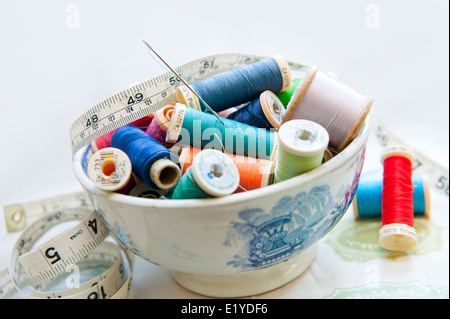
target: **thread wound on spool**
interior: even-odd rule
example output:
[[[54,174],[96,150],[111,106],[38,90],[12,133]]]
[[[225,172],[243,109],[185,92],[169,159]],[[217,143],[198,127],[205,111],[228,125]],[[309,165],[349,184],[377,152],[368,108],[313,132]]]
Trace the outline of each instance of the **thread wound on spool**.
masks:
[[[259,159],[225,153],[225,155],[229,157],[236,166],[238,170],[240,178],[239,186],[234,193],[256,189],[270,185],[272,182],[274,170],[274,162],[264,159]],[[175,154],[179,154],[179,159],[182,170],[182,174],[185,174],[187,170],[192,164],[194,160],[202,150],[187,146],[182,147],[178,147],[171,149]]]
[[[270,158],[271,153],[274,146],[274,134],[269,130],[253,127],[246,124],[223,118],[223,123],[212,114],[207,113],[188,108],[182,104],[176,104],[169,128],[166,137],[166,141],[172,143],[179,143],[202,149],[205,148],[222,149],[224,147],[225,152],[234,154],[266,159]]]
[[[146,133],[135,127],[127,125],[117,130],[114,134],[111,140],[111,145],[125,152],[130,158],[132,165],[134,174],[148,186],[162,189],[166,189],[177,182],[181,174],[177,157],[173,154],[165,147]],[[160,160],[155,167],[152,166],[159,160]]]
[[[171,116],[172,116],[175,103],[172,103],[160,109],[154,113],[154,118],[148,126],[146,130],[146,133],[155,139],[159,142],[164,145],[168,128],[170,123]]]
[[[301,78],[297,78],[292,80],[292,84],[291,88],[285,91],[281,91],[276,93],[276,95],[282,103],[286,109],[296,89],[302,80]]]
[[[275,128],[279,128],[285,112],[285,109],[282,103],[272,91],[266,91],[261,94],[259,98],[242,107],[233,113],[229,114],[227,118],[236,121],[256,127],[268,129]]]
[[[313,169],[321,165],[324,157],[324,152],[328,145],[329,140],[327,131],[321,126],[314,122],[306,120],[292,120],[282,125],[279,131],[278,136],[279,146],[274,178],[274,182],[277,183],[291,178]]]
[[[116,148],[107,147],[95,152],[89,160],[87,172],[89,177],[95,186],[105,191],[121,191],[126,193],[127,189],[122,189],[127,186],[131,187],[134,185],[130,185],[130,180],[134,181],[131,177],[132,165],[128,156],[122,151]]]
[[[360,180],[353,202],[353,207],[354,215],[356,219],[381,218],[382,212],[382,202],[383,178],[366,178]],[[427,218],[430,216],[431,209],[430,208],[430,191],[427,179],[425,176],[412,176],[413,192],[413,204],[414,216],[423,216]]]
[[[371,108],[373,101],[373,97],[363,95],[359,93],[329,76],[317,70],[315,66],[311,68],[295,91],[289,103],[284,122],[291,119],[305,119],[313,121],[320,124],[328,131],[330,138],[330,146],[340,151],[346,147],[354,138],[363,124]]]
[[[249,64],[240,68],[225,72],[195,83],[191,84],[192,88],[216,113],[257,99],[261,93],[267,90],[277,92],[289,89],[292,84],[291,74],[288,64],[282,56],[278,55],[273,57]],[[177,97],[179,102],[195,109],[204,111],[207,110],[207,106],[193,95],[186,87],[179,87],[177,90]]]
[[[396,251],[402,251],[411,249],[415,247],[417,243],[417,235],[414,228],[413,190],[412,179],[412,164],[414,160],[414,152],[409,148],[402,145],[393,145],[385,148],[382,153],[382,160],[384,169],[383,174],[382,207],[382,226],[380,230],[379,245],[386,249]]]
[[[239,184],[239,173],[236,166],[228,156],[216,150],[202,150],[195,158],[191,167],[188,168],[171,194],[172,199],[204,198],[213,197],[219,197],[231,194],[235,191]]]

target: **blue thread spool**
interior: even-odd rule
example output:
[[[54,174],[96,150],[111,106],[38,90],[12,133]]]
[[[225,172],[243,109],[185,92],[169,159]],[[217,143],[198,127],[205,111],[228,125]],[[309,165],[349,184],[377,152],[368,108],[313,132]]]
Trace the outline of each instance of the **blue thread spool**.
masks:
[[[179,180],[181,173],[177,157],[157,141],[140,129],[130,125],[126,125],[118,129],[114,134],[111,140],[111,146],[120,149],[126,153],[130,159],[132,164],[133,172],[137,177],[150,187],[154,187],[159,189],[166,190],[173,188]]]
[[[170,199],[188,199],[199,198],[222,197],[233,193],[237,188],[239,184],[239,172],[233,161],[227,156],[221,152],[216,150],[208,149],[200,152],[195,158],[192,164],[183,175],[171,194]]]
[[[274,128],[278,129],[280,126],[285,113],[285,109],[282,103],[275,94],[270,91],[266,91],[261,94],[259,98],[245,105],[236,111],[228,115],[228,119],[243,123],[256,127],[268,129]]]
[[[222,118],[223,123],[214,115],[187,107],[183,104],[177,103],[174,108],[174,110],[166,137],[166,141],[173,144],[178,143],[200,149],[209,148],[221,150],[224,148],[225,152],[237,155],[243,155],[249,157],[269,159],[274,150],[275,145],[275,134],[268,130],[254,127],[228,119]]]
[[[381,218],[382,206],[382,198],[383,180],[380,178],[371,178],[371,179],[360,180],[353,203],[353,208],[355,219]],[[430,214],[430,191],[428,181],[426,177],[418,176],[413,176],[412,180],[414,191],[413,190],[414,214],[416,216],[423,216],[428,218]]]
[[[276,55],[271,58],[252,63],[237,69],[231,70],[192,84],[190,85],[194,90],[216,113],[257,99],[266,90],[277,92],[288,90],[292,84],[292,80],[290,70],[286,60],[280,55]],[[179,102],[189,107],[203,111],[208,110],[207,106],[201,101],[185,86],[182,86],[177,89],[177,97]]]

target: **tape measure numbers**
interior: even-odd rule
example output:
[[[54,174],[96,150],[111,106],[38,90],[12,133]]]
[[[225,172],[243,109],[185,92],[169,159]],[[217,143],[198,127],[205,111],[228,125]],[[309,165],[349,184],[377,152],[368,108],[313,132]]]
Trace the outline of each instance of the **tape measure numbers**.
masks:
[[[70,130],[70,137],[73,154],[84,146],[103,135],[152,113],[172,102],[176,93],[176,89],[183,83],[172,72],[168,72],[144,82],[135,85],[108,98],[91,108],[72,123]],[[231,53],[225,53],[196,59],[180,66],[175,69],[180,75],[191,82],[204,79],[269,57],[255,55]],[[305,65],[292,62],[288,62],[290,67],[297,70],[308,69]]]
[[[120,244],[105,240],[110,232],[97,212],[78,208],[70,208],[49,213],[39,218],[26,228],[18,239],[11,255],[9,271],[3,270],[0,274],[0,298],[8,298],[18,293],[24,298],[75,298],[79,299],[88,298],[126,298],[134,264],[134,256]],[[55,226],[68,221],[79,221],[79,223],[53,239],[35,249],[34,246],[42,236]],[[76,274],[79,278],[83,274],[83,280],[76,280],[71,285],[69,280]],[[72,272],[78,272],[70,278]]]
[[[30,248],[27,242],[20,242],[21,247],[16,247],[20,254],[18,260],[27,271],[28,276],[32,280],[34,285],[39,284],[52,278],[65,271],[70,265],[75,264],[85,257],[97,247],[101,244],[108,234],[109,230],[95,211],[86,216],[78,225],[52,240],[35,251],[22,253],[22,250]],[[42,218],[27,229],[22,236],[31,242],[34,236],[42,234],[47,231],[52,224],[53,219],[65,220],[63,219],[74,220],[80,219],[82,210],[77,209],[65,210],[65,214],[58,212],[52,215]]]

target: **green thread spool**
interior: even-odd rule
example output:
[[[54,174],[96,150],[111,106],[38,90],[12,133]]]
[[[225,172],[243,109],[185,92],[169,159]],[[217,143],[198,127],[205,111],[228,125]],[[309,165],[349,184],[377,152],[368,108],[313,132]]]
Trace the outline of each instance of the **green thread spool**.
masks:
[[[300,83],[302,79],[300,78],[298,79],[293,79],[292,82],[291,88],[285,91],[277,92],[276,95],[282,103],[286,109],[289,102],[297,87]]]
[[[181,178],[170,196],[171,199],[190,199],[201,198],[222,197],[233,193],[238,187],[240,179],[238,169],[232,160],[222,152],[216,150],[208,149],[200,152],[195,158],[192,165],[188,168],[185,174]]]
[[[325,150],[328,146],[329,136],[326,130],[320,125],[314,122],[306,120],[291,120],[281,126],[278,134],[279,148],[278,146],[277,162],[275,170],[274,181],[276,183],[289,179],[319,167],[322,163]]]
[[[275,136],[273,132],[262,128],[259,128],[221,117],[222,123],[217,117],[212,114],[189,108],[182,104],[177,103],[174,108],[166,137],[166,142],[174,144],[179,143],[201,149],[219,149],[232,154],[265,159],[270,158],[275,146]]]

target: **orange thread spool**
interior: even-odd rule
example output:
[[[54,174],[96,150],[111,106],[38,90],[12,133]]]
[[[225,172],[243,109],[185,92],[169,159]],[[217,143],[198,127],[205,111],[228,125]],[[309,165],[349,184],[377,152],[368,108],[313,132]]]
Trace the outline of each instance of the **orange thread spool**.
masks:
[[[240,193],[238,192],[248,191],[266,186],[272,183],[274,168],[274,162],[266,159],[259,159],[238,155],[226,153],[226,154],[235,164],[239,172],[240,178],[240,182],[239,186],[234,193]],[[179,156],[179,160],[182,168],[182,174],[184,174],[188,168],[192,165],[194,158],[203,150],[186,146],[180,147],[175,147],[170,150]]]
[[[380,230],[379,243],[385,249],[396,251],[403,251],[411,249],[415,247],[417,243],[417,235],[414,226],[414,208],[413,195],[412,172],[412,167],[414,160],[414,154],[412,150],[405,146],[401,145],[393,145],[383,149],[382,160],[384,169],[383,176],[382,205],[382,226]]]

